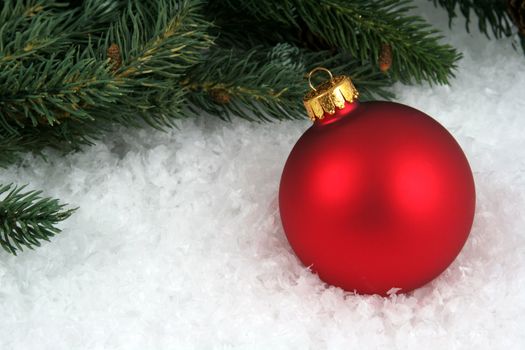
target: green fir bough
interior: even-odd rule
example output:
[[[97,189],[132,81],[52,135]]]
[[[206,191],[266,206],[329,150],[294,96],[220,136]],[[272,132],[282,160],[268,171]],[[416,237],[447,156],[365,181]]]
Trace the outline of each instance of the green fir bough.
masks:
[[[11,185],[0,185],[0,224],[0,245],[8,252],[14,254],[26,247],[31,249],[40,245],[41,240],[47,240],[61,231],[55,225],[59,222],[66,219],[73,213],[74,209],[65,210],[63,204],[59,204],[58,200],[49,198],[41,198],[41,191],[32,191],[24,192],[24,186],[18,188]]]

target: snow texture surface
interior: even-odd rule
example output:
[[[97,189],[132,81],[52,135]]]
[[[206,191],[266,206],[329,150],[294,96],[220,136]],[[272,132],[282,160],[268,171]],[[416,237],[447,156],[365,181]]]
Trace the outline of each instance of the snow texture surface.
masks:
[[[467,34],[460,20],[449,32],[444,12],[424,3],[419,11],[447,33],[447,40],[463,51],[464,56],[452,86],[395,86],[400,101],[432,115],[453,133],[469,158],[477,185],[477,212],[473,232],[459,257],[445,273],[428,285],[412,293],[388,298],[354,295],[325,285],[298,262],[285,239],[278,214],[277,195],[280,173],[290,149],[309,124],[308,120],[260,125],[237,120],[230,124],[209,117],[181,122],[180,129],[164,133],[151,130],[120,130],[84,152],[63,158],[51,153],[49,163],[28,156],[23,164],[1,172],[1,182],[28,183],[81,208],[62,226],[64,232],[36,251],[26,251],[17,257],[0,253],[0,349],[329,349],[525,349],[525,60],[521,52],[512,50],[511,40],[489,41],[478,33]]]

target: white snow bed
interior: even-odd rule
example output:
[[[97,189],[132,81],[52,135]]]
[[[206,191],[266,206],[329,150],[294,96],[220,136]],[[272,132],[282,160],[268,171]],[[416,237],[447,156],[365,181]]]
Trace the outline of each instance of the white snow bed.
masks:
[[[119,130],[85,152],[62,157],[49,151],[49,162],[27,156],[23,164],[1,172],[0,182],[26,183],[81,208],[61,226],[64,232],[35,251],[27,250],[15,257],[0,252],[0,349],[141,349],[525,349],[525,59],[522,52],[511,49],[511,40],[489,41],[477,32],[467,35],[461,20],[449,31],[445,14],[426,3],[419,10],[447,34],[447,40],[465,54],[451,86],[395,86],[399,101],[417,108],[436,118],[455,136],[469,158],[477,186],[477,212],[472,233],[460,256],[445,273],[428,285],[409,294],[387,297],[354,295],[324,284],[298,261],[291,250],[280,225],[277,197],[281,169],[294,143],[310,123],[301,121],[259,124],[236,120],[229,124],[210,117],[181,122],[179,129],[164,133],[153,130]]]

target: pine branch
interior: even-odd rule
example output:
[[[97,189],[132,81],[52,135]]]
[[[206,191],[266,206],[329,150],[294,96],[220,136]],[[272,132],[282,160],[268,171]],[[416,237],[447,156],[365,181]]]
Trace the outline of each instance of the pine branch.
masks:
[[[106,41],[106,48],[112,42],[116,43],[121,50],[123,62],[114,74],[117,78],[131,80],[134,84],[132,93],[125,96],[121,101],[121,105],[128,107],[133,107],[134,113],[138,113],[143,120],[154,127],[160,128],[172,126],[173,118],[177,116],[185,93],[180,85],[180,81],[190,67],[202,61],[203,52],[211,47],[213,40],[207,33],[210,23],[204,20],[201,14],[203,2],[199,1],[186,1],[174,2],[166,0],[156,2],[152,4],[136,0],[130,2],[126,11],[119,22],[112,28]]]
[[[188,74],[188,78],[184,83],[192,92],[188,97],[187,115],[196,115],[202,110],[229,121],[234,115],[249,120],[269,121],[273,119],[299,119],[305,116],[302,98],[308,87],[304,77],[305,72],[317,65],[327,65],[337,74],[349,74],[363,94],[364,99],[380,96],[386,98],[393,97],[383,89],[392,83],[375,68],[361,65],[359,61],[353,60],[346,54],[334,55],[328,52],[311,53],[288,44],[282,44],[271,48],[257,47],[247,51],[215,48],[208,57],[207,61],[197,66]]]
[[[67,24],[64,17],[58,16],[53,16],[55,8],[63,5],[54,2],[38,1],[24,1],[8,0],[2,2],[0,9],[0,21],[1,25],[0,36],[0,63],[5,63],[26,58],[37,55],[43,55],[58,51],[64,48],[67,43],[61,40],[67,36]]]
[[[121,3],[117,1],[93,0],[85,0],[81,8],[71,10],[66,4],[54,1],[34,0],[19,1],[7,0],[0,5],[0,64],[15,61],[31,59],[39,59],[46,60],[49,54],[56,54],[69,49],[73,45],[86,44],[98,38],[102,32],[106,32],[110,23],[116,20]]]
[[[448,79],[453,76],[453,71],[460,56],[451,46],[438,43],[442,36],[422,19],[416,16],[409,16],[408,13],[412,8],[409,0],[361,1],[323,0],[321,6],[313,1],[299,2],[298,11],[300,15],[312,32],[317,33],[332,45],[339,45],[363,61],[378,62],[382,44],[386,43],[391,46],[393,54],[393,62],[390,72],[393,78],[406,82],[414,81],[418,83],[424,81],[444,84],[448,83]]]
[[[20,145],[20,138],[15,137],[11,136],[4,138],[5,137],[0,138],[0,167],[4,168],[14,163],[20,159],[20,153],[24,152],[24,147]]]
[[[210,29],[210,33],[216,38],[215,45],[226,48],[233,48],[246,50],[258,46],[274,46],[280,43],[287,43],[294,44],[298,46],[301,44],[298,34],[299,30],[286,23],[279,22],[267,19],[255,19],[244,13],[236,12],[225,6],[223,2],[212,0],[204,10],[207,19],[215,24]]]
[[[35,143],[35,138],[24,137],[22,136],[4,135],[0,135],[0,168],[5,168],[15,163],[20,160],[22,154],[32,152],[38,156],[45,157],[41,152],[42,148],[36,141]]]
[[[458,10],[466,19],[466,29],[469,33],[471,21],[471,12],[478,18],[478,29],[490,39],[489,31],[496,38],[506,37],[512,35],[512,23],[508,15],[506,5],[504,0],[432,0],[435,6],[441,6],[447,10],[449,17],[449,26],[451,26],[453,21],[457,16]]]
[[[114,125],[113,122],[122,117],[117,113],[112,121],[111,114],[103,113],[97,110],[94,114],[94,120],[90,121],[84,121],[80,120],[76,121],[68,120],[64,120],[60,124],[52,126],[46,125],[40,126],[36,128],[31,127],[20,129],[18,138],[17,147],[23,148],[23,152],[31,152],[45,158],[42,150],[48,147],[56,150],[60,152],[64,155],[68,153],[81,150],[85,146],[89,146],[93,145],[95,141],[100,140],[102,136],[112,130]]]
[[[17,134],[17,128],[45,125],[53,126],[65,119],[81,120],[94,119],[87,106],[97,106],[97,108],[106,108],[130,91],[124,80],[114,78],[107,63],[98,61],[93,58],[80,56],[73,48],[62,59],[53,54],[45,61],[34,63],[19,62],[15,64],[0,65],[3,69],[0,79],[0,125],[11,134]]]
[[[200,61],[203,51],[209,48],[213,42],[207,32],[210,23],[203,20],[200,14],[201,2],[191,1],[174,2],[167,0],[155,2],[156,6],[146,5],[138,1],[130,2],[117,23],[112,24],[111,30],[99,41],[98,46],[90,45],[84,50],[74,47],[63,53],[52,54],[44,61],[31,61],[21,60],[0,64],[0,125],[8,134],[20,136],[33,136],[48,140],[48,145],[69,150],[91,142],[115,123],[131,126],[140,125],[139,121],[143,120],[155,127],[169,126],[178,113],[185,92],[180,85],[180,79],[188,68]],[[107,60],[107,50],[111,42],[120,43],[123,62],[118,68]],[[59,140],[65,141],[61,146]]]
[[[288,20],[289,25],[297,26],[304,23],[308,30],[334,48],[346,51],[365,63],[378,63],[382,45],[386,43],[392,47],[393,55],[393,64],[389,73],[393,79],[409,82],[413,81],[417,82],[428,81],[432,83],[446,84],[453,75],[457,60],[461,57],[451,46],[439,43],[442,36],[421,18],[417,16],[412,16],[408,13],[413,7],[409,6],[410,0],[393,0],[377,1],[354,0],[350,1],[340,0],[293,0],[283,1],[288,5],[277,7],[272,0],[229,0],[228,3],[235,12],[234,7],[250,14],[252,18],[268,20],[274,18],[283,21]]]
[[[18,188],[11,185],[0,185],[0,244],[6,251],[15,255],[25,247],[32,249],[41,245],[41,240],[49,241],[49,238],[61,232],[56,226],[56,224],[68,218],[76,209],[64,210],[65,205],[61,204],[55,199],[40,197],[41,191],[35,191],[23,192],[24,186]]]
[[[281,62],[266,57],[269,52],[263,52],[262,46],[248,51],[231,50],[216,48],[209,55],[207,61],[195,67],[189,74],[184,86],[191,90],[189,109],[196,114],[202,109],[213,115],[229,120],[233,116],[239,116],[249,120],[263,120],[291,118],[301,118],[299,97],[303,90],[299,83],[303,72],[303,68],[300,63],[295,66],[287,66]]]
[[[248,14],[259,21],[266,20],[288,25],[298,26],[298,21],[297,2],[294,0],[290,1],[288,0],[280,1],[260,0],[262,1],[252,0],[241,1],[239,0],[210,0],[209,2],[212,8],[211,12],[215,12],[227,9],[235,13]]]
[[[114,0],[110,1],[104,0],[82,0],[80,6],[76,7],[69,11],[68,15],[71,26],[70,32],[68,33],[72,41],[77,45],[82,44],[86,46],[93,42],[96,42],[105,36],[111,25],[118,20],[128,1],[124,0]]]

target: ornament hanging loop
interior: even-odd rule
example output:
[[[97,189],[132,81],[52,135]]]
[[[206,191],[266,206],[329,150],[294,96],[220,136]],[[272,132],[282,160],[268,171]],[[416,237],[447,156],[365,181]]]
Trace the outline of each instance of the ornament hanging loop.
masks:
[[[313,74],[319,71],[323,71],[325,72],[329,75],[330,79],[330,80],[332,83],[334,78],[330,70],[327,69],[323,67],[317,67],[315,68],[314,68],[309,72],[307,76],[308,80],[308,83],[310,87],[313,91],[317,91],[316,87],[312,84],[311,77],[312,79]]]
[[[349,78],[343,75],[335,76],[327,69],[323,67],[316,67],[307,74],[308,83],[311,89],[302,99],[309,117],[313,121],[324,118],[325,114],[333,115],[337,108],[341,109],[345,107],[345,103],[352,103],[358,98],[359,94]],[[312,77],[315,73],[321,71],[328,74],[330,79],[323,82],[316,86],[312,84]]]

